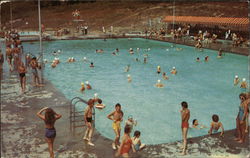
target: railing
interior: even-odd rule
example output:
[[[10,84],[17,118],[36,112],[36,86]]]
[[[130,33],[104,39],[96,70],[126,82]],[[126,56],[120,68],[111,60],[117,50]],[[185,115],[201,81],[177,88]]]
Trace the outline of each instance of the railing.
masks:
[[[83,127],[85,126],[84,121],[84,111],[77,111],[75,106],[79,103],[83,103],[87,105],[87,101],[79,97],[76,97],[71,100],[70,109],[70,129],[74,136],[75,134],[75,129],[79,127]],[[93,123],[93,127],[95,127],[95,110],[93,107],[92,117]]]

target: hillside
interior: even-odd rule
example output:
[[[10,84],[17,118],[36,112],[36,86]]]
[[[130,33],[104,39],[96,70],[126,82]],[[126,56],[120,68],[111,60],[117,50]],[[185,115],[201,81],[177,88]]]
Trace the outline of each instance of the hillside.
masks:
[[[109,29],[112,24],[116,31],[128,31],[144,30],[144,28],[149,27],[150,22],[152,27],[160,27],[164,24],[159,23],[164,16],[173,15],[173,2],[145,2],[135,1],[131,2],[127,1],[115,2],[107,2],[103,1],[97,2],[85,2],[74,4],[69,4],[65,2],[59,2],[53,6],[48,2],[43,1],[41,10],[42,22],[46,28],[71,27],[75,27],[73,20],[72,13],[75,9],[80,10],[81,17],[84,21],[84,25],[88,25],[91,31],[101,31],[102,25]],[[175,2],[175,15],[198,16],[210,16],[233,17],[248,17],[248,6],[247,2]],[[12,2],[13,20],[17,20],[12,27],[24,30],[38,29],[38,11],[37,2],[29,1],[22,2],[18,1],[19,2]],[[10,14],[10,3],[3,3],[1,14],[2,25],[9,26]]]

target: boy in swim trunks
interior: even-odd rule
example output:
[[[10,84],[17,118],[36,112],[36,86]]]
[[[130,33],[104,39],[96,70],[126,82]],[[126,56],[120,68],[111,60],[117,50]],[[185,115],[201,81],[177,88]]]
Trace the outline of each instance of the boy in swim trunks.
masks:
[[[224,130],[223,126],[221,122],[219,122],[219,116],[214,114],[212,117],[213,122],[212,120],[211,125],[211,127],[208,133],[211,135],[213,133],[217,133],[220,128],[221,128],[221,132],[220,136],[223,136],[224,132]]]
[[[182,131],[183,143],[183,150],[182,154],[185,155],[186,155],[187,141],[187,136],[189,125],[188,121],[189,121],[190,116],[190,112],[188,108],[188,103],[184,101],[184,102],[181,103],[182,107],[181,114],[182,123],[181,127]]]
[[[95,145],[91,142],[91,138],[93,133],[92,116],[92,110],[94,105],[94,101],[93,99],[89,99],[88,101],[88,105],[85,110],[84,115],[84,120],[87,127],[87,131],[86,129],[85,134],[83,138],[83,139],[88,141],[88,145],[94,146]]]
[[[121,128],[120,123],[123,119],[123,113],[121,109],[121,106],[118,102],[115,106],[115,111],[114,111],[107,116],[107,118],[114,121],[112,125],[114,131],[116,136],[114,142],[112,144],[113,149],[115,150],[119,144],[120,134]]]

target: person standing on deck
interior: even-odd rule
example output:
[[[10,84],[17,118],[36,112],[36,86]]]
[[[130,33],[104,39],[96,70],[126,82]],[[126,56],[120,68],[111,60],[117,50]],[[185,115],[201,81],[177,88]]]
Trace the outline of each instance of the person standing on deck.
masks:
[[[182,131],[183,143],[183,149],[182,154],[185,155],[186,155],[187,143],[187,136],[189,125],[188,121],[189,121],[190,116],[190,112],[188,108],[188,103],[184,101],[181,104],[182,108],[181,112],[180,110],[181,114],[182,123],[181,126]]]
[[[85,134],[83,138],[84,140],[88,141],[88,145],[94,146],[94,145],[91,141],[92,136],[93,132],[92,114],[92,110],[94,105],[94,101],[93,99],[89,99],[88,101],[88,105],[85,110],[84,113],[84,120],[87,127],[87,128],[85,132]]]
[[[116,147],[120,147],[117,145],[119,145],[119,141],[120,137],[121,126],[120,124],[123,119],[123,111],[121,110],[121,106],[118,102],[115,106],[115,111],[114,111],[107,116],[108,119],[113,120],[113,124],[112,125],[114,132],[116,136],[113,143],[112,142],[112,147],[114,150],[118,148]]]

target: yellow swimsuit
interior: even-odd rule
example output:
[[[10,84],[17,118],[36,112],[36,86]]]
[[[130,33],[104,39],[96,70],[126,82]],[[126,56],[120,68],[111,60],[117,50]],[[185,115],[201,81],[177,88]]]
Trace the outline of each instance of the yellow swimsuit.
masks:
[[[113,122],[112,126],[115,131],[120,130],[121,130],[120,121],[115,121],[117,122]]]

